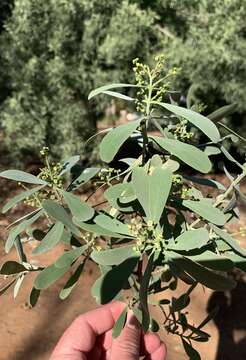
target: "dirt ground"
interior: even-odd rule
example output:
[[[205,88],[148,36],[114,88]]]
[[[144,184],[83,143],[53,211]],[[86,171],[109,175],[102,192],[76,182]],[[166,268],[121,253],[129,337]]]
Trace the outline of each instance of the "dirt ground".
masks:
[[[37,306],[31,310],[27,305],[27,301],[32,283],[32,277],[28,276],[24,281],[20,292],[14,301],[11,289],[0,298],[0,360],[48,360],[52,349],[67,326],[80,314],[97,306],[90,294],[90,289],[98,274],[96,267],[92,264],[88,264],[75,289],[67,300],[61,301],[58,296],[59,291],[66,280],[61,278],[54,286],[43,292]],[[194,324],[200,323],[209,311],[217,305],[221,307],[214,321],[204,329],[211,334],[211,340],[207,343],[197,343],[203,360],[246,360],[246,279],[241,275],[237,288],[230,292],[224,293],[205,290],[200,286],[193,292],[191,304],[188,309]],[[3,251],[3,240],[7,238],[5,229],[9,222],[18,216],[18,209],[8,217],[4,216],[0,217],[0,264],[9,259],[16,259],[16,255],[14,250],[7,255]],[[160,334],[168,346],[168,360],[183,360],[187,359],[178,339],[172,335]],[[63,247],[61,246],[50,252],[49,261],[54,261],[63,251]],[[239,225],[233,226],[233,230],[246,226],[246,217],[242,208],[243,216]],[[28,255],[30,260],[37,261],[31,254],[33,248],[28,244]],[[42,264],[47,264],[46,256],[42,255],[38,259]],[[160,314],[153,309],[153,316],[157,319]],[[3,192],[8,191],[1,182]],[[243,245],[245,239],[241,238]]]

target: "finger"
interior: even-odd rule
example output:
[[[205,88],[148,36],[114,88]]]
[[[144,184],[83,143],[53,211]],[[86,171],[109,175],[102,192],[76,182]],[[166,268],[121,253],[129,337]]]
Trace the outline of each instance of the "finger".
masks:
[[[166,360],[167,350],[166,352],[166,347],[164,343],[161,343],[159,347],[152,353],[146,356],[144,360]]]
[[[110,330],[97,337],[96,341],[96,345],[104,351],[106,351],[111,348],[112,344],[112,330]]]
[[[161,342],[159,337],[157,334],[153,334],[149,333],[151,334],[147,334],[142,337],[140,354],[143,355],[151,354],[152,353],[158,349],[161,344]]]
[[[139,360],[140,347],[141,329],[139,324],[132,311],[128,311],[127,320],[126,324],[118,338],[114,340],[112,345],[111,352],[111,359],[114,360],[118,359],[123,360]]]
[[[115,322],[119,316],[125,306],[124,303],[118,302],[114,302],[104,306],[102,306],[97,309],[84,314],[78,317],[65,332],[64,334],[58,343],[52,355],[50,360],[54,360],[56,356],[65,354],[74,356],[80,353],[87,352],[91,351],[95,343],[97,336],[113,328]]]

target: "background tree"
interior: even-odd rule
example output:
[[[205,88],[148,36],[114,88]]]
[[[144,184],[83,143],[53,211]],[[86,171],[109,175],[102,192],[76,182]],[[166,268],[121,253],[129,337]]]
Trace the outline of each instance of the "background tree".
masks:
[[[157,44],[157,37],[153,28],[154,14],[147,10],[140,10],[137,4],[131,4],[127,0],[117,1],[60,0],[56,1],[50,0],[44,2],[40,0],[16,0],[12,16],[6,24],[6,31],[2,37],[2,47],[5,69],[10,77],[11,89],[10,93],[6,100],[2,103],[0,115],[5,137],[5,141],[10,149],[14,159],[23,159],[23,155],[38,155],[39,149],[43,146],[50,146],[54,157],[59,158],[80,152],[82,159],[88,158],[88,151],[83,155],[83,143],[95,130],[97,117],[105,107],[105,102],[100,106],[95,102],[94,106],[89,109],[87,99],[89,90],[102,83],[109,81],[125,81],[132,59],[137,53],[145,59]]]

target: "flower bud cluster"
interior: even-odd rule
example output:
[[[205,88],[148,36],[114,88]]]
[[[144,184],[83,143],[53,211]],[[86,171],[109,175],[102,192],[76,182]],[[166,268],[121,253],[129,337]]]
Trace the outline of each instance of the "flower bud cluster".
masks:
[[[153,223],[149,221],[147,224],[143,222],[139,219],[134,217],[128,225],[129,229],[132,234],[136,239],[136,244],[135,242],[134,248],[136,251],[143,252],[149,250],[161,250],[164,240],[160,231],[156,229]]]
[[[179,140],[183,142],[189,142],[192,138],[194,135],[194,133],[188,130],[187,129],[188,122],[186,119],[182,119],[175,127],[173,134],[175,138],[175,139]]]

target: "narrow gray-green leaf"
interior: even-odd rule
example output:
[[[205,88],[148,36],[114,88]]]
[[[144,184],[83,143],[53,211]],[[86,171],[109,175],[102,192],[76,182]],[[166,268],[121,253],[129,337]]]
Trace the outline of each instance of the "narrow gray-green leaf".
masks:
[[[106,91],[108,90],[102,92],[102,93],[110,96],[118,98],[124,100],[129,101],[133,101],[134,99],[130,97],[120,93],[112,91]]]
[[[58,268],[54,264],[50,266],[41,271],[36,278],[34,282],[34,287],[38,290],[46,289],[47,288],[57,281],[60,278],[68,271],[69,267]]]
[[[68,186],[67,191],[73,191],[77,189],[82,185],[86,183],[94,177],[100,170],[100,168],[97,168],[93,167],[91,168],[86,168],[76,179],[72,181],[72,183]]]
[[[113,328],[112,336],[114,339],[118,337],[121,333],[121,332],[124,327],[126,320],[127,312],[128,308],[126,307],[125,307],[118,318]]]
[[[125,193],[126,194],[130,194],[134,193],[134,191],[131,184],[129,183],[121,183],[110,186],[104,193],[104,196],[106,200],[108,200],[109,204],[113,207],[123,212],[133,212],[134,210],[133,206],[132,205],[130,200],[128,204],[123,201]]]
[[[85,263],[84,262],[80,264],[79,265],[75,271],[68,280],[61,291],[60,290],[59,298],[63,300],[67,298],[70,294],[76,285],[82,273],[84,266]]]
[[[56,268],[62,268],[71,266],[74,261],[76,260],[87,250],[88,246],[87,244],[82,246],[81,246],[65,252],[62,256],[58,258],[54,264]]]
[[[80,156],[78,155],[76,155],[72,157],[67,160],[62,164],[61,169],[58,174],[58,176],[62,176],[63,174],[67,172],[80,160]]]
[[[33,250],[33,254],[40,254],[48,251],[54,248],[60,241],[63,234],[64,228],[64,224],[58,221],[48,232],[37,247]]]
[[[191,176],[184,176],[184,178],[192,182],[205,186],[213,187],[219,189],[217,190],[221,190],[225,191],[226,190],[225,186],[221,183],[212,179],[200,178],[195,177]]]
[[[228,233],[213,225],[211,225],[212,228],[217,235],[223,240],[237,253],[242,256],[246,257],[246,250],[240,246],[236,239],[232,238]]]
[[[104,236],[115,237],[115,238],[120,237],[125,237],[120,235],[104,228],[98,225],[99,224],[91,223],[81,222],[76,219],[73,219],[74,223],[79,227],[84,230],[95,234],[100,236]]]
[[[105,229],[113,232],[119,234],[123,235],[127,237],[133,238],[135,237],[131,234],[130,230],[127,225],[116,219],[111,217],[104,214],[98,214],[100,215],[96,216],[94,220],[96,224]]]
[[[202,228],[199,229],[189,230],[183,233],[175,239],[175,244],[170,246],[172,249],[177,250],[184,251],[188,251],[194,249],[198,249],[207,244],[209,240],[209,234],[207,230]]]
[[[200,216],[210,222],[217,225],[224,225],[226,222],[226,217],[224,213],[222,211],[215,207],[205,199],[202,199],[197,201],[189,200],[184,200],[182,204],[187,208]]]
[[[8,238],[5,244],[5,251],[8,253],[14,244],[16,237],[24,231],[28,227],[34,223],[42,214],[43,216],[43,210],[40,210],[33,216],[26,220],[25,220],[12,229],[9,234]]]
[[[96,251],[95,249],[91,254],[91,258],[97,263],[101,265],[118,265],[130,257],[139,257],[139,253],[133,249],[133,245],[128,245],[130,246],[124,246],[112,249],[106,250]]]
[[[153,268],[154,254],[153,254],[149,257],[148,261],[144,274],[141,281],[139,292],[139,296],[142,312],[143,317],[142,320],[142,325],[144,332],[147,332],[149,328],[150,320],[149,310],[148,305],[148,290],[151,277],[152,270]]]
[[[187,255],[188,258],[210,269],[218,271],[228,271],[232,270],[234,265],[232,261],[225,254],[221,255],[217,255],[217,254],[212,252],[212,251],[207,250],[202,253],[202,254],[190,256]]]
[[[171,139],[163,138],[156,136],[151,136],[152,139],[163,149],[181,160],[185,163],[193,168],[198,171],[204,173],[208,173],[211,169],[212,165],[208,157],[205,153],[194,146],[189,144],[184,143],[180,141]]]
[[[61,190],[59,190],[68,206],[73,216],[74,217],[78,219],[80,221],[86,221],[90,219],[94,216],[94,212],[95,212],[93,208],[85,202],[80,200],[79,197],[68,192]]]
[[[145,212],[147,219],[152,221],[158,224],[163,211],[170,192],[172,181],[172,174],[170,170],[166,169],[159,168],[155,168],[151,174],[146,174],[146,171],[142,168],[137,168],[133,170],[132,179],[132,185],[139,201]]]
[[[137,85],[128,84],[120,83],[111,83],[113,84],[108,84],[100,87],[90,92],[89,97],[88,95],[88,100],[89,100],[97,95],[105,92],[106,91],[117,88],[132,87],[137,87]]]
[[[23,182],[33,184],[43,185],[47,185],[47,182],[31,174],[18,170],[8,170],[0,173],[0,177],[6,178],[12,180],[19,182]]]
[[[232,261],[236,265],[234,266],[240,269],[244,272],[246,272],[246,257],[243,257],[231,251],[228,251],[223,254]]]
[[[113,160],[119,149],[123,144],[137,128],[140,125],[141,119],[130,122],[129,123],[121,125],[118,126],[109,132],[103,139],[100,144],[100,156],[102,160],[108,163],[109,162]]]
[[[214,142],[218,142],[220,139],[220,134],[215,124],[208,118],[196,112],[189,109],[166,103],[158,103],[163,107],[176,115],[184,118],[190,122],[203,132],[210,139]]]
[[[19,194],[15,196],[6,203],[2,210],[2,213],[5,213],[14,206],[18,203],[25,199],[29,197],[43,188],[46,185],[43,185],[36,187],[32,189],[22,192]]]
[[[77,228],[73,223],[71,219],[68,214],[62,206],[56,202],[49,200],[44,200],[42,204],[42,205],[44,209],[48,214],[48,215],[57,220],[61,222],[77,236],[80,236],[80,232]]]
[[[220,120],[227,116],[228,116],[235,112],[237,104],[235,103],[227,105],[226,105],[216,110],[207,116],[210,120],[215,121],[215,122]]]

